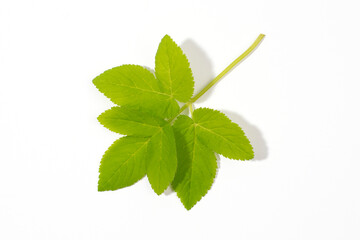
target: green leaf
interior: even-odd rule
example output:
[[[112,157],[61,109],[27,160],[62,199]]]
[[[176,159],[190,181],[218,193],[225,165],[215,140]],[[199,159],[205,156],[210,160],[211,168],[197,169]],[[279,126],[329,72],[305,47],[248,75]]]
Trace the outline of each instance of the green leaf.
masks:
[[[152,136],[149,143],[147,165],[147,173],[148,179],[154,191],[159,195],[168,187],[174,178],[177,166],[176,147],[172,127],[168,124],[159,129],[159,131]]]
[[[100,123],[110,130],[124,135],[143,136],[151,136],[158,131],[159,131],[160,127],[166,123],[163,119],[153,116],[144,112],[142,112],[138,109],[131,108],[126,106],[120,107],[114,107],[106,111],[99,116],[98,119]]]
[[[120,105],[140,106],[144,109],[152,112],[156,115],[165,118],[173,117],[178,112],[179,107],[176,101],[171,94],[161,91],[159,82],[150,71],[141,66],[135,65],[121,65],[123,66],[116,67],[106,71],[98,76],[93,81],[94,85],[107,97],[111,99],[115,104]]]
[[[200,141],[205,145],[214,151],[228,158],[233,159],[248,160],[253,158],[254,154],[253,149],[248,139],[245,135],[241,128],[222,113],[218,111],[206,108],[198,108],[193,113],[193,117],[195,124],[197,133]]]
[[[161,83],[162,88],[164,92],[178,100],[182,102],[186,102],[190,99],[193,94],[194,88],[194,82],[192,72],[188,60],[183,52],[179,46],[166,34],[161,41],[158,48],[155,59],[155,73],[157,78]]]
[[[165,121],[151,116],[143,112],[138,111],[128,107],[114,107],[99,116],[100,122],[109,129],[122,134],[129,134],[138,136],[130,136],[122,138],[115,142],[104,155],[100,168],[99,191],[110,190],[115,190],[133,184],[147,173],[149,181],[155,192],[159,195],[169,186],[175,175],[177,165],[176,148],[174,136],[171,126]]]
[[[98,190],[101,191],[114,190],[132,185],[145,176],[146,172],[146,159],[147,147],[149,142],[149,138],[131,137],[123,137],[114,142],[105,153],[102,158],[99,173],[100,171],[98,186]]]
[[[190,210],[208,191],[210,189],[216,174],[217,164],[214,152],[209,149],[199,141],[197,129],[193,120],[187,116],[183,115],[176,120],[173,126],[177,149],[178,161],[178,166],[174,181],[173,181],[172,185],[178,196],[187,210]]]
[[[215,152],[229,158],[245,160],[253,158],[254,154],[251,144],[240,127],[220,112],[211,109],[203,108],[192,111],[192,104],[256,48],[264,37],[261,33],[253,44],[203,89],[199,93],[192,97],[194,89],[194,81],[189,62],[181,49],[168,35],[164,36],[159,45],[155,58],[155,73],[139,65],[124,65],[110,69],[93,79],[94,85],[115,104],[120,105],[107,110],[97,118],[101,124],[110,130],[127,136],[119,139],[112,144],[102,157],[99,173],[98,191],[114,190],[132,185],[146,175],[154,191],[159,195],[171,184],[186,209],[190,210],[208,191],[212,185],[216,174],[217,164]],[[192,119],[185,115],[179,116],[188,107],[192,113]],[[185,103],[180,109],[177,101]]]

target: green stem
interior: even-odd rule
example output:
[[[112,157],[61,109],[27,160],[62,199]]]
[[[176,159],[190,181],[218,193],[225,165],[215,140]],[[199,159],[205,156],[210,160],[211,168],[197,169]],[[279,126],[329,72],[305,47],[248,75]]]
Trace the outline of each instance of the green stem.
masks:
[[[221,79],[231,70],[240,62],[245,58],[260,44],[262,40],[265,36],[264,34],[260,34],[258,37],[250,47],[242,54],[237,58],[227,67],[217,76],[203,89],[195,96],[191,99],[190,100],[189,102],[194,102],[198,99],[205,93],[214,85]]]
[[[217,76],[206,86],[197,94],[192,98],[187,103],[182,106],[176,116],[170,119],[168,122],[172,122],[181,113],[188,107],[190,107],[192,103],[196,102],[200,97],[204,94],[214,85],[221,79],[231,70],[240,62],[252,53],[261,42],[262,40],[265,36],[264,34],[260,34],[251,46],[243,53],[237,58],[227,67]]]
[[[193,115],[193,111],[194,111],[192,102],[190,105],[189,103],[189,109],[191,116]]]

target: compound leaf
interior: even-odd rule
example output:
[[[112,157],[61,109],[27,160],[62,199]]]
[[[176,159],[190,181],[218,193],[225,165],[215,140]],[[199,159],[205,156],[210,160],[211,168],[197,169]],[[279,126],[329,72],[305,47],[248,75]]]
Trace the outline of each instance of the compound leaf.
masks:
[[[161,41],[158,48],[155,59],[155,73],[158,80],[160,81],[163,91],[167,94],[182,102],[186,102],[190,99],[193,94],[194,88],[194,81],[190,65],[187,58],[179,46],[166,34]]]
[[[193,113],[193,117],[195,124],[199,140],[205,145],[214,151],[228,158],[233,159],[248,160],[253,158],[254,154],[253,149],[248,139],[245,135],[243,131],[237,124],[233,122],[224,114],[218,111],[206,108],[198,108]]]
[[[156,117],[144,112],[142,112],[138,109],[131,108],[127,106],[123,106],[121,107],[113,107],[101,114],[98,118],[99,122],[104,126],[110,130],[124,135],[141,136],[152,136],[155,132],[159,131],[160,127],[166,123],[163,119]]]
[[[178,161],[178,168],[172,185],[181,201],[187,210],[189,210],[204,196],[211,187],[216,174],[217,164],[214,152],[201,143],[198,138],[198,133],[193,120],[187,116],[183,115],[176,120],[173,126],[177,149]]]
[[[140,106],[144,109],[152,112],[159,117],[168,118],[173,116],[178,112],[179,107],[175,99],[169,93],[163,92],[160,88],[159,82],[151,72],[143,67],[138,65],[121,65],[123,66],[116,67],[106,71],[98,76],[93,81],[94,85],[106,96],[112,100],[115,104],[120,105]]]
[[[177,166],[176,147],[172,127],[168,124],[164,126],[152,136],[149,142],[148,154],[147,163],[147,173],[148,179],[154,191],[159,195],[168,187],[174,178]]]
[[[123,137],[114,142],[105,153],[102,158],[99,171],[100,172],[98,186],[99,191],[115,190],[132,185],[145,176],[146,172],[146,159],[147,147],[149,142],[149,138],[131,137]]]
[[[216,175],[217,163],[215,152],[232,159],[248,160],[254,157],[253,147],[241,128],[222,113],[218,111],[206,108],[199,108],[192,112],[192,104],[200,97],[227,72],[254,50],[264,37],[261,33],[248,50],[227,67],[219,76],[193,98],[194,80],[188,59],[178,45],[167,35],[162,38],[155,57],[155,72],[153,73],[144,67],[137,65],[124,65],[110,69],[93,79],[94,85],[117,106],[110,109],[101,114],[98,119],[102,125],[110,130],[127,136],[121,138],[115,141],[104,154],[101,161],[99,172],[98,191],[114,190],[132,185],[146,175],[155,193],[159,195],[171,184],[186,209],[190,210],[201,198],[205,196],[212,185]],[[188,107],[192,113],[192,118],[179,114]],[[186,103],[181,109],[177,101]]]

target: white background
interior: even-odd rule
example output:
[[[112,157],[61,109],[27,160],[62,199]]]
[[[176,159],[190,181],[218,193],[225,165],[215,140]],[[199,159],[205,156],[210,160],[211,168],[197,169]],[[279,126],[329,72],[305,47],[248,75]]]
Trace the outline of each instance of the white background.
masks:
[[[360,221],[359,94],[360,15],[358,1],[313,0],[293,1],[286,0],[208,1],[96,1],[2,0],[0,8],[0,239],[247,239],[251,240],[278,239],[360,239]],[[194,107],[206,106],[221,110],[242,127],[254,145],[256,156],[254,161],[243,162],[221,158],[220,168],[212,189],[190,212],[186,211],[175,194],[169,191],[159,197],[152,191],[146,178],[131,187],[113,192],[97,192],[98,168],[102,154],[118,136],[104,128],[97,122],[96,116],[113,105],[92,85],[92,79],[103,71],[118,65],[130,63],[153,67],[157,46],[164,34],[168,34],[181,46],[188,56],[197,82],[196,92],[220,72],[252,43],[260,32],[267,35],[261,46],[199,101]]]

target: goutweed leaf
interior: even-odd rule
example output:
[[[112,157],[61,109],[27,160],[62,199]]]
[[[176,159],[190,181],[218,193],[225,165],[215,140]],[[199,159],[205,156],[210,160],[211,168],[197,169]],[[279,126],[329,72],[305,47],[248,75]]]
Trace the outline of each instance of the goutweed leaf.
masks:
[[[176,147],[172,127],[164,120],[126,106],[124,107],[114,107],[100,115],[98,118],[101,123],[110,130],[123,134],[127,134],[128,136],[120,139],[113,144],[104,155],[100,165],[99,190],[113,190],[131,185],[144,176],[146,172],[149,181],[154,191],[159,195],[168,187],[174,178],[177,166]],[[110,169],[116,169],[115,173]]]
[[[192,72],[187,58],[179,46],[166,34],[161,41],[158,48],[155,59],[155,73],[157,78],[161,83],[162,89],[168,94],[175,99],[181,102],[186,102],[190,99],[193,94],[194,88],[194,82]]]
[[[171,126],[168,124],[161,128],[152,136],[150,142],[149,141],[148,158],[146,159],[147,167],[147,173],[148,179],[154,191],[159,195],[170,185],[174,178],[177,166],[176,146],[173,131]]]
[[[261,34],[251,46],[205,88],[193,97],[194,81],[189,62],[180,47],[167,35],[162,38],[155,57],[155,73],[144,67],[137,65],[124,65],[110,69],[96,77],[93,81],[94,85],[107,97],[117,105],[102,113],[98,118],[99,122],[105,127],[112,131],[126,136],[122,137],[114,142],[104,154],[101,161],[99,172],[98,191],[114,190],[130,186],[135,183],[146,175],[154,192],[160,195],[171,185],[187,210],[191,209],[200,199],[205,196],[212,185],[217,171],[217,161],[215,152],[228,158],[242,160],[248,160],[254,157],[253,147],[241,128],[222,113],[208,108],[200,108],[193,111],[192,104],[238,63],[254,50],[265,35]],[[180,115],[185,108],[190,108],[191,118],[185,115]],[[185,103],[180,109],[178,102]]]
[[[123,66],[116,67],[106,71],[98,76],[93,81],[94,85],[106,96],[111,99],[111,101],[118,105],[127,105],[140,107],[151,112],[155,115],[165,118],[174,116],[178,112],[179,107],[176,101],[171,94],[165,92],[160,88],[161,84],[150,71],[139,65],[121,65]]]
[[[155,133],[159,131],[160,127],[167,123],[162,119],[155,116],[151,116],[150,114],[142,112],[138,109],[136,109],[126,106],[120,107],[114,107],[106,111],[99,116],[98,119],[100,123],[111,131],[125,135],[138,136],[151,136]]]
[[[237,124],[233,122],[224,114],[218,111],[206,108],[198,108],[193,113],[193,117],[196,128],[198,135],[200,141],[214,151],[226,157],[231,159],[244,160],[248,160],[254,158],[254,152],[249,140],[245,135],[243,131]]]
[[[146,161],[147,147],[149,142],[149,138],[133,137],[123,137],[114,142],[105,153],[102,158],[99,173],[100,171],[98,186],[98,191],[114,190],[132,185],[133,184],[145,176],[146,172]]]
[[[172,184],[173,189],[176,191],[178,196],[187,210],[191,209],[207,192],[210,188],[216,175],[217,163],[214,152],[209,149],[199,140],[197,128],[194,122],[194,120],[185,115],[181,115],[177,119],[173,126],[177,146],[178,166],[175,178]]]

